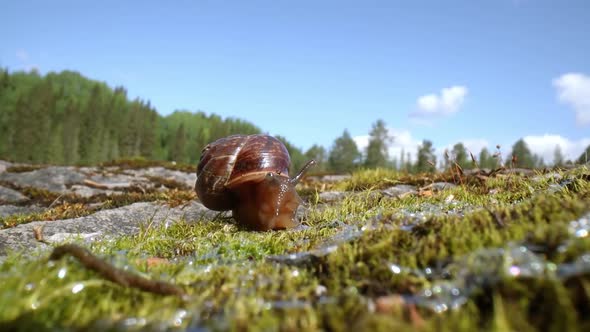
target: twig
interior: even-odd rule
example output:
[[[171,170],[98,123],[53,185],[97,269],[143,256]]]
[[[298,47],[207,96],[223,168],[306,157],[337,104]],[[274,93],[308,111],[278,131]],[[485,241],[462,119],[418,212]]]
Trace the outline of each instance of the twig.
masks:
[[[49,205],[48,209],[51,209],[54,205],[55,204],[59,201],[58,200],[64,196],[63,192],[62,194],[61,194]]]
[[[83,180],[83,182],[84,185],[92,188],[106,190],[111,189],[108,185],[100,183],[87,179]]]
[[[184,290],[178,286],[162,281],[157,281],[148,279],[117,268],[92,254],[89,250],[74,244],[68,244],[55,247],[48,260],[58,260],[67,255],[70,255],[74,257],[87,268],[96,272],[108,280],[122,286],[136,288],[144,291],[162,295],[172,295],[181,296],[185,295]]]
[[[45,239],[43,233],[44,224],[39,226],[35,226],[33,229],[34,236],[37,241],[48,245],[51,245],[51,243],[46,240]]]

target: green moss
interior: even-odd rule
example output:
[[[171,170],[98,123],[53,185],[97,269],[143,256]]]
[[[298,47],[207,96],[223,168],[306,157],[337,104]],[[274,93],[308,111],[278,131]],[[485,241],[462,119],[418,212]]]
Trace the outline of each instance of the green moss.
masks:
[[[0,228],[8,228],[16,226],[20,224],[28,223],[34,221],[49,221],[74,218],[85,216],[90,214],[95,211],[92,209],[87,209],[84,204],[76,203],[72,204],[65,202],[43,212],[20,215],[13,215],[5,217],[0,217]]]
[[[171,328],[204,327],[216,330],[295,330],[460,331],[487,330],[491,331],[584,330],[590,328],[590,273],[582,268],[571,274],[561,274],[559,267],[574,267],[590,249],[590,237],[575,236],[569,223],[590,211],[590,173],[586,167],[563,172],[560,179],[539,177],[534,180],[516,175],[475,179],[466,177],[454,188],[396,198],[385,196],[378,190],[401,182],[423,186],[443,178],[402,175],[383,170],[361,171],[339,186],[356,191],[337,204],[325,205],[311,199],[304,220],[306,228],[273,232],[250,232],[240,228],[230,219],[221,216],[213,221],[202,220],[155,226],[147,222],[138,234],[91,243],[90,249],[116,264],[154,279],[164,279],[182,286],[189,296],[185,299],[158,296],[123,287],[104,280],[71,258],[51,263],[22,259],[15,252],[0,267],[0,325],[23,329],[49,330],[58,327],[101,330],[111,329],[144,330],[164,326]],[[502,263],[511,249],[523,245],[535,250],[535,257],[547,263],[538,275],[514,277]],[[436,313],[422,292],[442,283],[454,284],[467,297],[459,307]],[[171,202],[186,202],[195,198],[191,192],[171,190],[158,198]],[[447,213],[425,214],[423,219],[410,217],[412,212],[422,213],[433,206]],[[152,264],[154,256],[159,264]]]

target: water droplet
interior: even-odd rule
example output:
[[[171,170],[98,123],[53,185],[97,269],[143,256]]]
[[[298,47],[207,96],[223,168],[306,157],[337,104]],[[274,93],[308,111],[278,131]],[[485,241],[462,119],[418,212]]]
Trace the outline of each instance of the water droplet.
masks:
[[[521,273],[521,271],[519,267],[517,266],[511,266],[509,269],[509,274],[513,276],[519,276]]]
[[[188,313],[186,310],[182,309],[179,309],[174,316],[173,321],[173,325],[177,327],[181,326],[183,322],[183,320],[187,317]]]
[[[83,285],[85,284],[79,283],[77,284],[72,287],[72,293],[75,294],[76,294],[83,290],[85,286]]]
[[[437,313],[441,313],[447,310],[448,308],[449,307],[445,304],[443,303],[439,303],[434,306],[434,311]]]
[[[31,291],[35,288],[35,284],[33,283],[27,283],[24,288],[25,288],[26,291]]]
[[[395,264],[392,264],[390,267],[391,271],[395,274],[397,274],[401,273],[401,267]]]
[[[327,289],[326,287],[322,285],[318,285],[315,290],[315,293],[318,297],[323,295],[327,293]]]
[[[293,277],[298,277],[299,275],[299,270],[293,270],[291,274]]]
[[[144,326],[146,323],[146,319],[144,318],[128,318],[122,321],[123,325],[127,327]]]
[[[62,267],[58,272],[57,277],[58,275],[58,278],[62,279],[66,276],[67,272],[67,269],[64,267]]]

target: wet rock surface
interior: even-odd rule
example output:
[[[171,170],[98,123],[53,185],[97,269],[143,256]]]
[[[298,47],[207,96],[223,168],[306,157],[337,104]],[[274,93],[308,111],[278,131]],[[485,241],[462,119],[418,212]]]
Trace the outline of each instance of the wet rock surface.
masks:
[[[33,220],[10,227],[0,222],[0,258],[11,251],[29,252],[49,247],[35,238],[35,228],[43,229],[37,235],[50,242],[57,242],[75,238],[92,239],[108,236],[131,235],[138,232],[140,226],[149,223],[156,225],[183,220],[188,222],[212,218],[218,213],[207,209],[195,199],[181,206],[171,207],[165,202],[139,202],[115,208],[102,208],[102,201],[110,197],[122,197],[127,193],[145,194],[170,190],[185,190],[190,192],[197,176],[192,173],[170,170],[163,167],[152,167],[140,169],[128,169],[117,167],[71,167],[53,166],[43,167],[23,165],[16,165],[0,160],[0,217],[0,221],[12,218],[32,216]],[[89,212],[86,216],[53,220],[36,220],[37,215],[62,203],[61,198],[65,195],[76,201],[80,201]],[[45,197],[47,192],[53,195],[49,202],[42,206],[34,202],[40,199],[33,193],[38,190],[42,190],[40,196]]]
[[[20,250],[29,251],[39,248],[44,248],[48,246],[35,238],[35,229],[40,227],[41,236],[46,240],[52,242],[58,242],[67,239],[85,238],[92,237],[130,235],[138,232],[140,226],[149,223],[154,226],[168,222],[174,222],[182,219],[189,222],[199,220],[205,216],[213,218],[215,213],[207,209],[200,203],[194,202],[187,206],[170,208],[164,204],[151,202],[141,202],[114,209],[100,211],[84,217],[63,220],[47,221],[35,221],[0,231],[0,256],[6,254],[11,250]]]

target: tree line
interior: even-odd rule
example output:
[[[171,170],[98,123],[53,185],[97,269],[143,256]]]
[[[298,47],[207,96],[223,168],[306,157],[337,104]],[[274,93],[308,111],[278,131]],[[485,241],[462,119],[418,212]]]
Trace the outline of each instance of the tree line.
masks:
[[[202,112],[177,111],[165,117],[159,115],[149,102],[138,99],[130,100],[124,87],[109,88],[105,83],[88,79],[76,72],[66,71],[41,76],[35,71],[10,73],[6,70],[0,70],[0,158],[21,162],[78,165],[91,165],[106,161],[136,157],[158,160],[171,160],[184,163],[196,163],[200,156],[201,149],[208,143],[218,138],[237,133],[250,134],[262,132],[259,128],[248,122],[233,118],[224,119],[214,114],[208,115]]]
[[[10,72],[6,69],[0,69],[0,158],[18,162],[72,165],[92,165],[102,162],[133,157],[196,164],[205,145],[213,140],[233,134],[251,134],[262,133],[261,129],[249,122],[236,118],[222,118],[218,115],[178,110],[167,116],[161,116],[149,102],[139,99],[130,100],[124,87],[111,88],[105,83],[89,79],[74,71],[63,71],[42,76],[37,71],[23,72]],[[399,156],[390,156],[388,151],[395,138],[390,135],[383,120],[377,120],[372,126],[368,145],[364,151],[360,151],[347,129],[339,136],[328,150],[317,144],[305,151],[290,143],[285,137],[276,136],[286,144],[292,160],[292,169],[299,169],[310,158],[319,162],[314,172],[346,173],[361,167],[367,168],[384,167],[411,172],[424,172],[447,168],[452,164],[457,164],[466,169],[476,166],[483,168],[493,168],[508,161],[502,161],[500,151],[489,151],[485,148],[476,156],[469,155],[462,143],[458,143],[449,151],[445,151],[443,160],[437,161],[432,141],[424,140],[416,152],[416,161],[411,160],[411,151],[402,151]],[[509,161],[519,167],[542,167],[546,164],[540,157],[530,152],[523,139],[514,144],[511,155],[516,156]],[[567,162],[557,146],[555,153],[556,164],[561,165]],[[586,163],[590,151],[590,145],[576,162]]]
[[[438,169],[443,170],[458,166],[464,169],[482,168],[487,169],[494,169],[502,166],[528,168],[542,168],[548,166],[562,166],[575,163],[582,164],[590,162],[590,144],[575,161],[566,160],[558,144],[555,148],[553,161],[550,165],[540,156],[532,152],[523,139],[519,139],[512,147],[507,159],[499,146],[496,146],[496,150],[492,151],[485,147],[477,153],[470,152],[461,142],[455,144],[451,150],[445,149],[442,154],[442,160],[438,160],[432,141],[426,139],[417,147],[415,162],[411,157],[411,152],[402,150],[399,156],[389,156],[389,148],[395,139],[390,135],[384,121],[380,119],[373,124],[369,136],[369,142],[364,151],[360,151],[347,130],[335,140],[329,152],[316,144],[305,154],[310,158],[318,159],[324,170],[341,173],[358,168],[390,168],[411,173],[426,172],[432,172]]]

